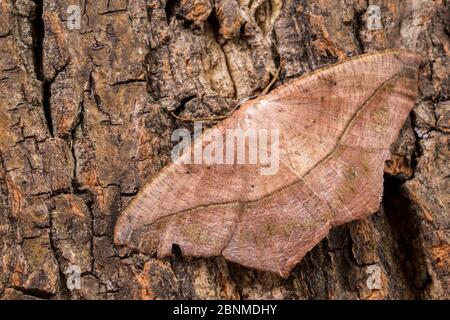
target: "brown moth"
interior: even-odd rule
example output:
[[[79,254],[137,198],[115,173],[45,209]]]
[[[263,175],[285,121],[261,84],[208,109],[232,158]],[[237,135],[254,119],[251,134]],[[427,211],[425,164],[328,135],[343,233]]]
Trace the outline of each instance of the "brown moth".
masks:
[[[146,185],[119,217],[114,232],[115,244],[146,253],[157,253],[158,258],[171,255],[173,245],[177,244],[185,256],[205,257],[222,255],[227,260],[251,268],[274,272],[286,278],[303,256],[325,237],[333,226],[364,217],[378,210],[382,193],[384,161],[390,156],[389,149],[416,102],[419,56],[402,48],[358,56],[303,76],[277,88],[269,94],[247,102],[229,118],[214,127],[224,134],[229,129],[279,129],[279,169],[272,175],[261,175],[262,164],[187,164],[173,163],[164,169]],[[193,148],[213,146],[222,141],[214,140],[207,131],[181,157],[191,157]],[[245,143],[246,151],[252,151],[253,145]]]

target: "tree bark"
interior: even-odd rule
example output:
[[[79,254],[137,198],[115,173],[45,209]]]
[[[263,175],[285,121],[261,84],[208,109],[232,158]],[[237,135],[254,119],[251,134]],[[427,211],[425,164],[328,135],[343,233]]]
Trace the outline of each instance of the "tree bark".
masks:
[[[450,6],[446,0],[339,1],[273,0],[124,0],[77,1],[57,0],[0,0],[0,297],[4,299],[207,299],[427,299],[450,299],[450,101]],[[405,47],[422,54],[424,58],[420,75],[420,99],[392,149],[392,157],[386,164],[385,190],[380,211],[365,219],[337,227],[301,261],[287,279],[226,262],[223,258],[194,259],[182,257],[176,250],[171,258],[162,260],[114,247],[112,235],[115,222],[121,211],[149,179],[170,162],[172,130],[190,125],[171,116],[198,117],[226,115],[238,100],[261,92],[281,66],[279,85],[308,72],[358,54],[394,47]],[[74,3],[80,7],[81,20],[80,29],[68,29],[68,7]],[[373,30],[369,24],[373,18],[369,5],[379,6],[381,15],[381,28]],[[68,286],[74,265],[80,273],[80,289]]]

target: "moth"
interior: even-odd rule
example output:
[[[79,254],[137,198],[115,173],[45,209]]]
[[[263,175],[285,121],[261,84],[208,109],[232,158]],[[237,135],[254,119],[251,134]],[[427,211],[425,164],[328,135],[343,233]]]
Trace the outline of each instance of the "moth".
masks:
[[[175,162],[165,168],[146,185],[121,214],[115,226],[114,243],[141,252],[166,257],[171,254],[173,245],[178,245],[183,255],[197,257],[223,256],[226,260],[254,269],[273,272],[285,278],[305,254],[324,238],[332,227],[365,217],[378,210],[382,196],[384,163],[390,156],[389,147],[395,140],[416,101],[420,56],[404,49],[393,49],[354,57],[295,79],[275,89],[270,93],[245,103],[227,119],[216,125],[215,132],[226,133],[227,129],[278,130],[279,167],[275,174],[267,175],[261,174],[262,164],[186,164]],[[181,157],[189,158],[196,147],[213,147],[223,142],[216,140],[206,130]],[[247,152],[255,151],[249,142],[244,146]]]

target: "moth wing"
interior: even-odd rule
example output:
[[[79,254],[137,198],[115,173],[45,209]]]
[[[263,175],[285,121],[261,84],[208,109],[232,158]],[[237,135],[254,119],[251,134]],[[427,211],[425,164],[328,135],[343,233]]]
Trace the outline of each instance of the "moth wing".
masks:
[[[226,259],[257,269],[268,270],[286,275],[308,250],[325,236],[331,226],[376,211],[381,193],[383,165],[390,147],[414,103],[416,92],[416,74],[418,59],[416,55],[403,50],[395,50],[357,57],[303,77],[282,86],[268,95],[246,103],[228,119],[216,126],[215,130],[204,133],[201,140],[197,140],[182,158],[192,158],[195,149],[200,150],[211,149],[222,150],[225,160],[227,151],[226,139],[228,133],[237,129],[245,133],[254,132],[258,134],[265,131],[268,153],[272,156],[279,150],[278,168],[271,174],[265,174],[273,163],[261,163],[259,155],[261,143],[256,146],[247,139],[244,148],[247,164],[188,164],[172,163],[146,185],[119,217],[115,230],[115,243],[147,252],[157,251],[160,256],[169,255],[173,244],[178,244],[185,255],[199,256],[224,255]],[[251,153],[258,154],[256,164],[248,164],[248,158]],[[222,141],[214,138],[217,133],[222,134]],[[278,131],[278,141],[273,134]]]

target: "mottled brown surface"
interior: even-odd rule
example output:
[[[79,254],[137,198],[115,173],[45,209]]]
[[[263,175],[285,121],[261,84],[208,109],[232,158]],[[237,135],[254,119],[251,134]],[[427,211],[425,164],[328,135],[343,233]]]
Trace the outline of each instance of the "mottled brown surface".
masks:
[[[369,1],[381,7],[382,27],[379,31],[366,28],[368,1],[338,1],[270,0],[264,1],[175,1],[153,0],[79,1],[82,12],[81,30],[68,31],[65,23],[67,6],[75,2],[62,0],[0,0],[0,294],[1,298],[102,299],[139,298],[333,298],[383,299],[388,298],[450,298],[449,245],[450,241],[449,194],[449,114],[450,72],[449,9],[447,1]],[[419,78],[419,101],[391,151],[393,156],[384,169],[390,174],[384,185],[382,208],[373,216],[332,229],[329,235],[309,253],[285,280],[271,273],[257,272],[226,261],[222,258],[186,259],[177,254],[164,260],[119,249],[113,245],[113,228],[119,214],[147,181],[170,162],[170,134],[175,128],[187,125],[174,119],[169,112],[189,118],[228,114],[235,100],[262,91],[282,61],[281,82],[354,55],[394,47],[404,47],[424,55]],[[65,266],[77,263],[82,271],[80,290],[67,290]],[[367,287],[369,266],[379,267],[381,284],[380,290]]]
[[[226,260],[259,270],[273,272],[286,278],[304,255],[323,239],[332,227],[366,216],[378,210],[382,192],[384,163],[389,156],[389,149],[415,104],[417,96],[417,79],[420,57],[403,49],[360,56],[317,71],[281,86],[268,95],[247,102],[226,120],[203,134],[180,156],[180,160],[163,169],[133,200],[117,221],[114,237],[115,243],[148,254],[156,252],[160,258],[171,255],[173,245],[178,245],[184,256],[208,257],[222,255]],[[278,156],[270,171],[267,164],[250,162],[250,155],[259,156],[258,149],[269,147],[257,138],[253,144],[248,137],[252,134],[270,133],[276,128],[279,141],[271,141],[272,146],[268,151]],[[197,150],[208,155],[207,149],[220,153],[241,156],[244,163],[225,163],[220,159],[211,164],[191,164]],[[238,129],[246,134],[242,151],[236,143],[227,144],[231,130]]]

